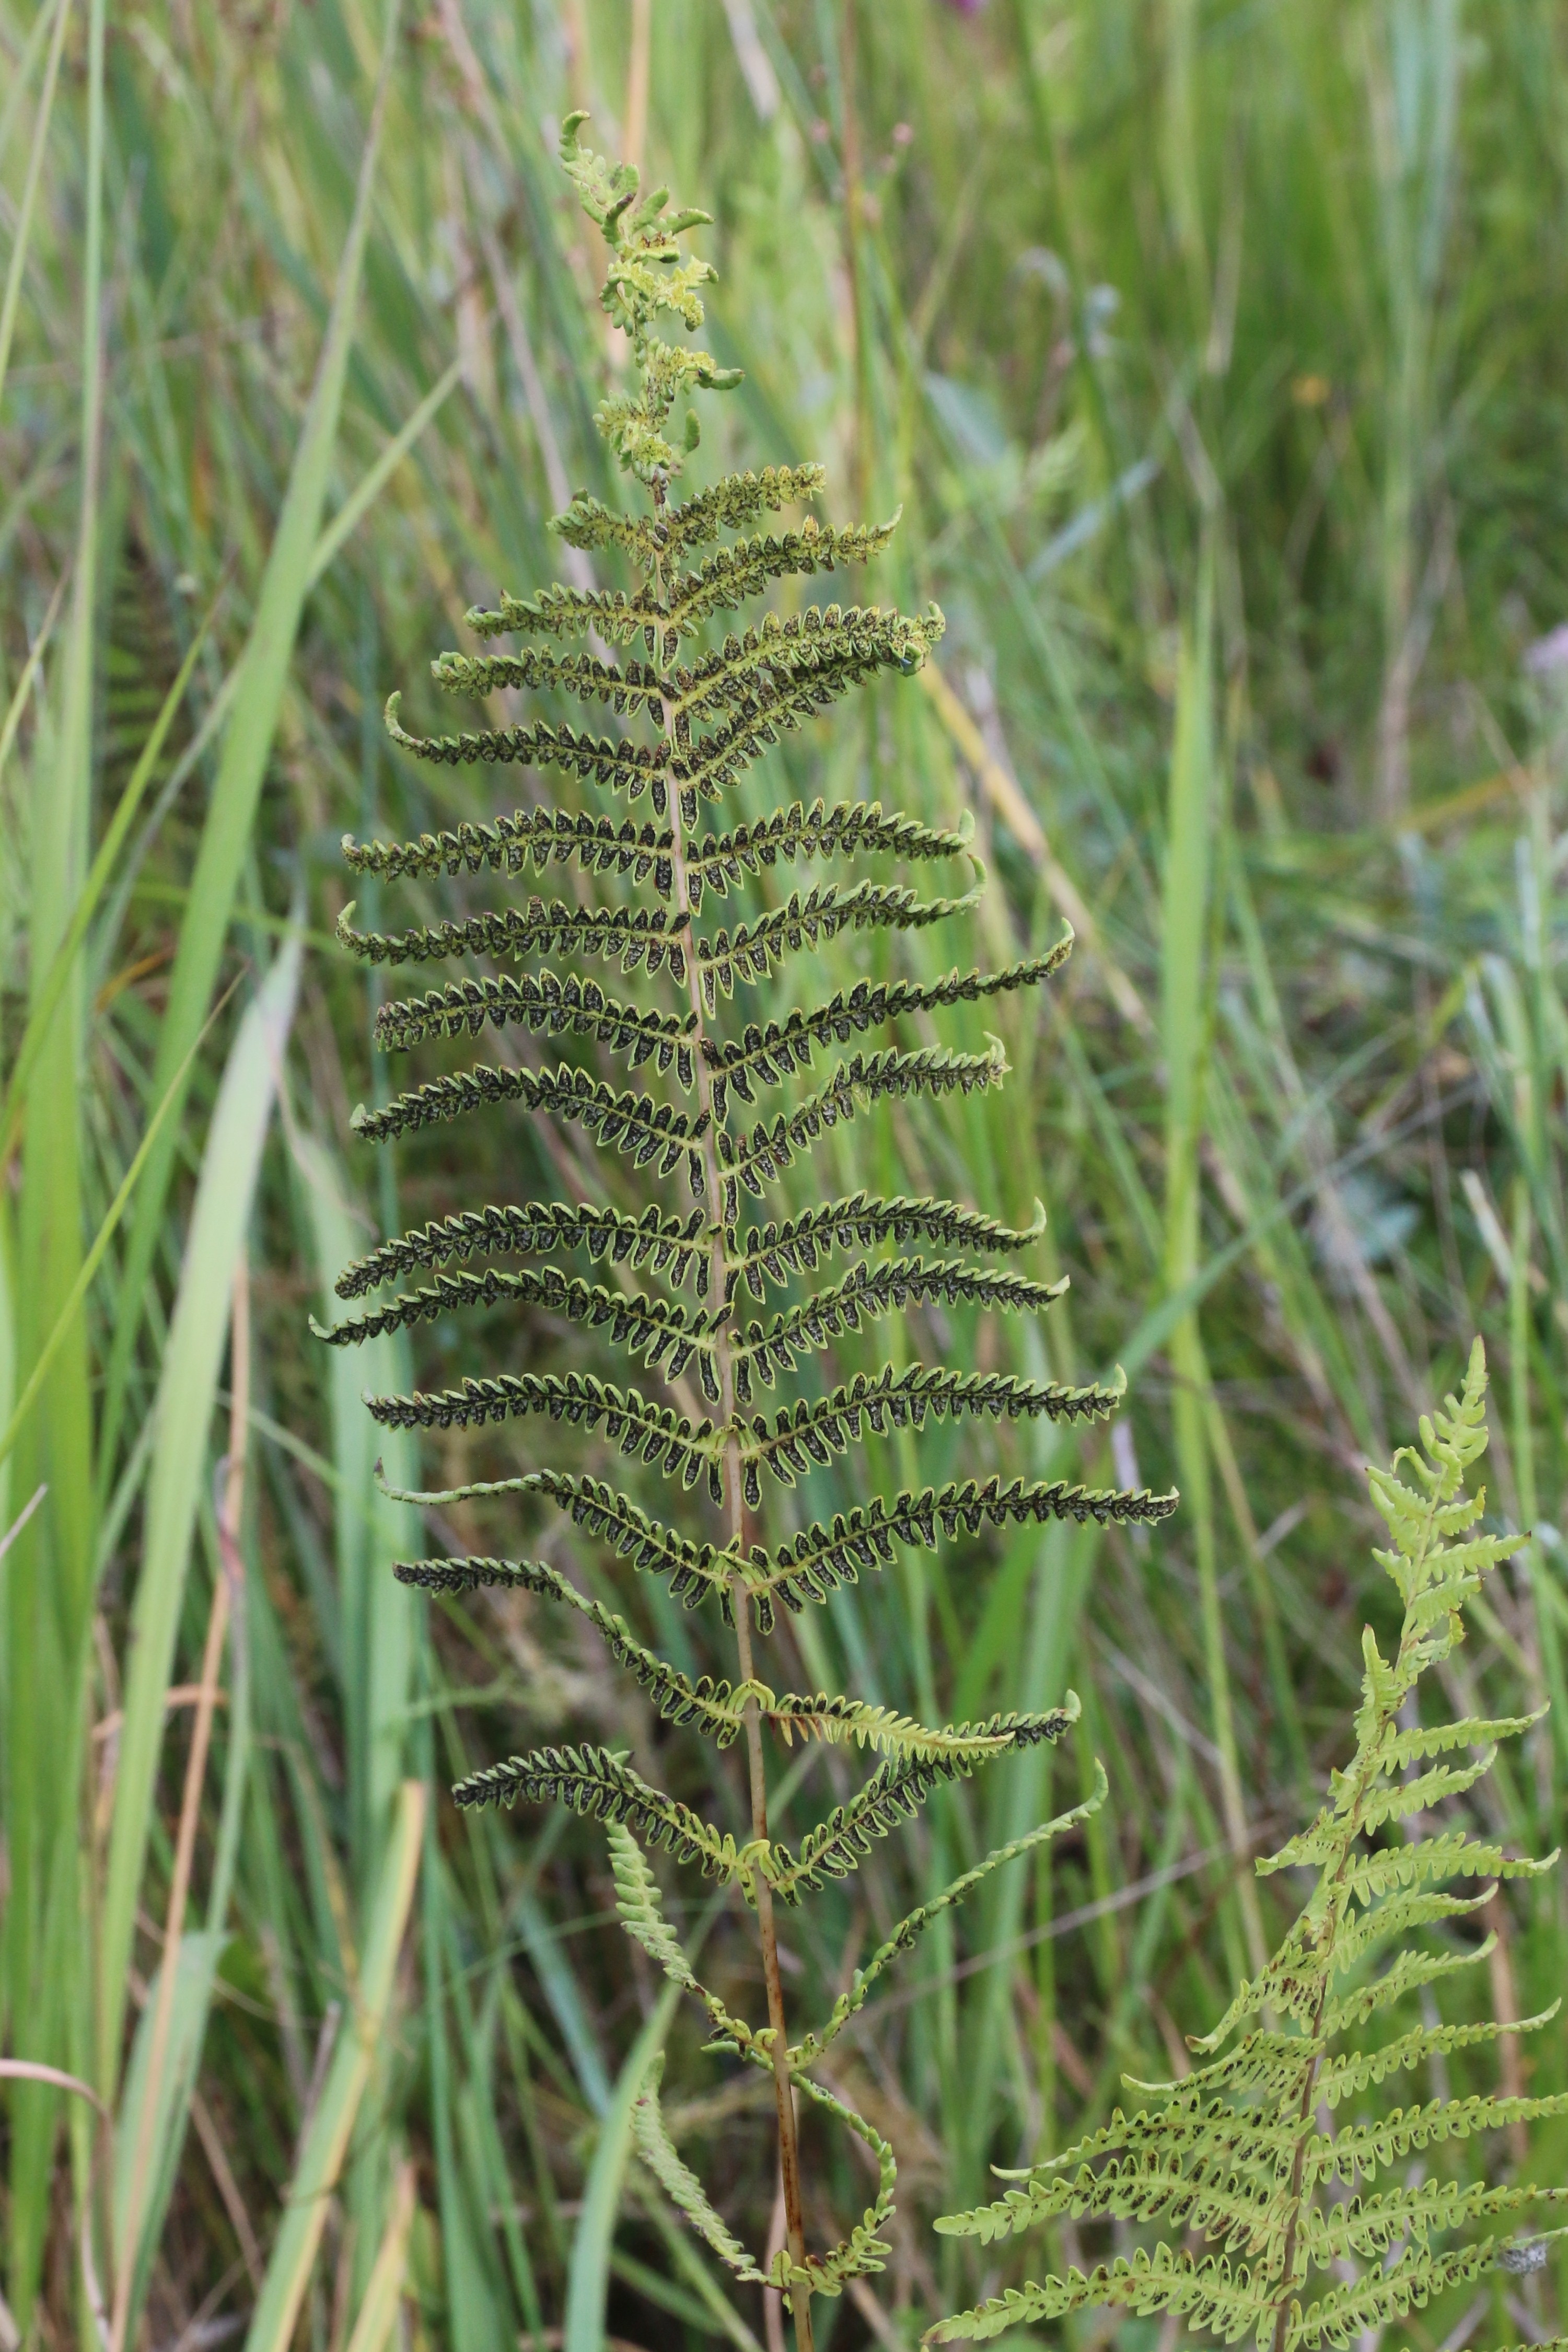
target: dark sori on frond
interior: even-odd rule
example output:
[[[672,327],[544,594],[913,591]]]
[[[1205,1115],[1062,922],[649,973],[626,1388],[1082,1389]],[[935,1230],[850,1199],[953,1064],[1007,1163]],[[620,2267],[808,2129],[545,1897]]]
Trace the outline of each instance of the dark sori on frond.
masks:
[[[627,1087],[549,1059],[478,1066],[404,1092],[356,1124],[376,1139],[507,1101],[576,1124],[657,1189],[644,1211],[546,1202],[480,1208],[392,1240],[342,1274],[339,1295],[357,1300],[394,1281],[412,1286],[324,1336],[339,1346],[462,1307],[523,1301],[596,1331],[705,1413],[576,1371],[476,1376],[440,1392],[370,1399],[382,1423],[440,1431],[528,1415],[571,1424],[661,1473],[707,1531],[688,1533],[598,1479],[547,1465],[484,1490],[549,1498],[586,1532],[692,1605],[707,1599],[734,1636],[737,1679],[689,1678],[547,1565],[483,1558],[402,1567],[400,1576],[436,1590],[518,1586],[586,1615],[664,1718],[746,1754],[750,1833],[738,1843],[600,1748],[549,1748],[476,1774],[455,1790],[460,1804],[552,1801],[606,1822],[625,1930],[707,2010],[716,2044],[774,2077],[788,2242],[768,2269],[736,2239],[668,2138],[652,2080],[635,2113],[639,2151],[695,2229],[738,2277],[781,2290],[809,2352],[811,2299],[882,2265],[895,2171],[884,2139],[814,2078],[813,2068],[895,1956],[985,1872],[1058,1832],[1084,1808],[1005,1847],[894,1929],[817,2031],[789,2040],[775,1929],[775,1911],[845,1875],[939,1786],[1016,1748],[1061,1738],[1077,1711],[1071,1693],[1054,1711],[933,1728],[853,1697],[776,1693],[758,1673],[753,1636],[894,1558],[894,1549],[1057,1517],[1151,1523],[1176,1499],[1055,1482],[972,1478],[883,1496],[766,1543],[764,1501],[873,1433],[918,1433],[930,1417],[1092,1422],[1113,1410],[1120,1391],[912,1364],[773,1403],[801,1360],[878,1318],[921,1303],[1038,1312],[1055,1289],[947,1252],[1020,1253],[1040,1237],[945,1200],[855,1194],[781,1217],[767,1213],[780,1174],[876,1098],[965,1096],[1002,1083],[1004,1055],[878,1044],[891,1021],[1037,986],[1062,963],[1071,942],[992,974],[956,971],[933,984],[867,981],[762,1025],[743,1012],[747,989],[850,930],[925,927],[973,901],[852,875],[868,855],[917,866],[970,858],[967,832],[937,831],[873,803],[787,805],[755,822],[704,830],[704,815],[780,735],[878,674],[915,674],[942,631],[942,618],[829,603],[715,638],[706,626],[779,579],[863,565],[894,528],[747,530],[817,495],[822,469],[808,465],[732,475],[682,504],[670,499],[682,453],[665,433],[677,398],[739,378],[653,331],[662,312],[697,328],[708,264],[680,257],[680,234],[706,220],[581,149],[570,120],[562,161],[612,256],[603,307],[632,341],[636,388],[603,401],[596,422],[651,510],[625,515],[580,493],[553,527],[574,549],[619,551],[643,576],[635,593],[560,586],[466,616],[478,635],[544,639],[515,654],[444,655],[434,679],[455,694],[553,690],[644,724],[641,737],[539,722],[425,739],[388,725],[416,759],[549,766],[626,803],[626,814],[537,807],[399,846],[345,844],[353,868],[383,877],[462,872],[619,876],[641,903],[609,907],[531,896],[492,912],[383,937],[340,923],[344,944],[376,963],[551,957],[644,975],[662,1001],[630,1003],[575,968],[465,977],[381,1009],[377,1038],[387,1048],[515,1025],[542,1039],[579,1036],[625,1060]],[[767,2022],[747,2023],[699,1982],[664,1916],[644,1848],[661,1846],[737,1888],[758,1919]],[[873,2151],[882,2186],[858,2228],[828,2251],[806,2246],[792,2089],[838,2118]],[[866,1784],[792,1850],[768,1836],[766,1738],[852,1742],[881,1759]],[[784,862],[852,870],[718,924],[711,912]],[[580,1253],[621,1279],[497,1268],[499,1255]],[[769,1315],[765,1295],[842,1257],[848,1270]]]
[[[1310,1828],[1256,1866],[1261,1875],[1296,1868],[1314,1874],[1306,1906],[1259,1976],[1243,1983],[1214,2030],[1189,2043],[1205,2062],[1174,2083],[1125,2082],[1142,2101],[1032,2171],[1000,2176],[1016,2183],[992,2204],[937,2221],[937,2229],[990,2242],[1051,2221],[1153,2225],[1173,2233],[1095,2267],[1010,2289],[928,2331],[933,2344],[982,2339],[1098,2309],[1168,2316],[1204,2339],[1252,2340],[1261,2352],[1314,2352],[1375,2342],[1387,2326],[1453,2296],[1462,2311],[1483,2275],[1544,2269],[1552,2232],[1521,2242],[1486,2230],[1531,2203],[1568,2203],[1568,2187],[1467,2179],[1452,2162],[1465,2140],[1568,2111],[1568,2095],[1448,2095],[1448,2055],[1546,2026],[1561,2004],[1528,2019],[1442,2023],[1432,1990],[1488,1958],[1498,1939],[1475,1931],[1501,1879],[1532,1878],[1551,1867],[1445,1822],[1440,1814],[1489,1772],[1500,1742],[1530,1731],[1542,1717],[1423,1721],[1418,1685],[1464,1641],[1463,1611],[1524,1537],[1478,1533],[1485,1495],[1466,1495],[1465,1475],[1487,1448],[1485,1359],[1477,1339],[1461,1395],[1421,1424],[1421,1444],[1369,1474],[1372,1500],[1392,1539],[1374,1555],[1395,1584],[1404,1618],[1391,1661],[1367,1627],[1354,1752]],[[1424,2105],[1389,2105],[1378,2086],[1427,2066],[1438,2095]],[[1475,2312],[1446,2340],[1465,2343]]]

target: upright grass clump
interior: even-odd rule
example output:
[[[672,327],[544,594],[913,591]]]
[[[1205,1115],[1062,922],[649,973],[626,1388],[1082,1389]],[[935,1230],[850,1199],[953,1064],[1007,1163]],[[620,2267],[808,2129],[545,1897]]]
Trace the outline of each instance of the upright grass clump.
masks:
[[[1010,2290],[933,2327],[928,2341],[971,2341],[1093,2307],[1170,2315],[1228,2343],[1249,2336],[1263,2352],[1307,2352],[1354,2343],[1490,2272],[1542,2268],[1546,2248],[1469,2236],[1469,2226],[1540,2201],[1568,2201],[1568,2188],[1469,2183],[1414,2165],[1402,2184],[1375,2193],[1348,2193],[1398,2163],[1478,2133],[1568,2112],[1568,2096],[1447,2095],[1332,2127],[1332,2111],[1400,2074],[1429,2063],[1439,2085],[1447,2053],[1546,2025],[1561,2004],[1521,2022],[1436,2022],[1429,1988],[1490,1954],[1496,1937],[1467,1939],[1451,1927],[1486,1908],[1500,1878],[1533,1877],[1552,1867],[1450,1826],[1418,1834],[1423,1815],[1471,1788],[1490,1770],[1499,1741],[1526,1732],[1542,1715],[1420,1724],[1417,1685],[1464,1640],[1463,1608],[1525,1538],[1476,1533],[1485,1497],[1464,1493],[1465,1473],[1487,1449],[1485,1353],[1475,1340],[1461,1396],[1420,1425],[1422,1449],[1401,1448],[1390,1470],[1369,1472],[1372,1500],[1389,1528],[1393,1549],[1375,1551],[1405,1608],[1398,1649],[1389,1663],[1367,1626],[1355,1752],[1311,1827],[1258,1866],[1260,1874],[1303,1867],[1318,1872],[1316,1889],[1277,1951],[1193,2050],[1217,2053],[1240,2026],[1260,2020],[1228,2053],[1174,2084],[1127,2083],[1148,2100],[1026,2174],[996,2203],[938,2221],[937,2229],[989,2242],[1059,2218],[1165,2224],[1217,2249],[1202,2258],[1166,2240],[1094,2268]],[[1360,2045],[1367,2021],[1422,1998],[1425,2020],[1371,2047]],[[1409,1943],[1416,1931],[1447,1927],[1435,1950]],[[1493,1882],[1469,1896],[1443,1891],[1444,1881]],[[1472,1761],[1430,1761],[1464,1748],[1481,1751]],[[1325,2273],[1335,2281],[1314,2296],[1311,2283]]]
[[[653,331],[664,311],[696,329],[709,265],[680,257],[680,233],[707,220],[578,148],[574,115],[563,136],[563,163],[612,251],[602,305],[632,340],[636,387],[602,402],[597,425],[653,511],[627,516],[580,493],[554,526],[573,548],[618,553],[642,576],[635,591],[559,586],[467,616],[478,634],[594,638],[598,650],[440,658],[433,674],[447,691],[554,690],[651,723],[647,735],[594,736],[542,721],[431,740],[390,728],[415,758],[550,766],[652,808],[652,820],[540,806],[402,845],[345,845],[355,870],[384,877],[568,866],[627,883],[631,905],[541,900],[391,936],[339,929],[356,954],[392,965],[476,952],[520,963],[547,952],[644,972],[676,1001],[633,1005],[572,969],[467,978],[381,1010],[378,1042],[390,1048],[506,1025],[587,1040],[665,1083],[662,1094],[615,1088],[577,1065],[473,1068],[408,1090],[355,1124],[377,1140],[505,1100],[577,1124],[661,1189],[643,1209],[543,1202],[473,1210],[388,1242],[339,1277],[342,1298],[452,1260],[580,1250],[618,1271],[613,1288],[547,1270],[451,1272],[321,1336],[341,1345],[465,1307],[532,1304],[593,1331],[662,1375],[674,1404],[579,1372],[497,1372],[435,1393],[369,1399],[383,1425],[441,1431],[536,1414],[584,1430],[695,1496],[695,1531],[669,1523],[597,1477],[548,1464],[481,1490],[546,1498],[691,1607],[710,1598],[735,1635],[737,1679],[690,1678],[547,1564],[471,1558],[399,1567],[404,1580],[444,1591],[518,1586],[586,1614],[666,1720],[746,1752],[750,1834],[736,1840],[601,1748],[547,1748],[475,1774],[455,1790],[461,1804],[551,1800],[607,1821],[625,1929],[709,2014],[716,2046],[773,2074],[788,2242],[767,2270],[735,2237],[665,2134],[654,2080],[637,2105],[637,2146],[678,2207],[737,2277],[781,2289],[810,2352],[810,2299],[879,2265],[895,2180],[892,2149],[810,2072],[898,1951],[988,1870],[1041,1843],[1099,1801],[1003,1845],[897,1926],[817,2030],[789,2042],[775,1913],[841,1877],[939,1786],[1008,1751],[1061,1738],[1077,1714],[1071,1693],[1055,1709],[934,1728],[850,1695],[778,1695],[758,1674],[753,1637],[910,1547],[1061,1517],[1150,1523],[1174,1508],[1175,1496],[988,1476],[868,1497],[850,1511],[763,1541],[764,1476],[787,1489],[871,1433],[919,1432],[928,1417],[1091,1422],[1111,1412],[1121,1391],[915,1364],[854,1379],[764,1414],[758,1391],[789,1383],[798,1363],[872,1318],[927,1304],[1043,1311],[1060,1289],[957,1257],[860,1255],[839,1279],[761,1320],[744,1311],[840,1254],[926,1246],[1019,1253],[1038,1237],[948,1201],[853,1194],[764,1223],[741,1220],[825,1134],[880,1098],[968,1095],[1005,1078],[1003,1049],[857,1048],[772,1118],[754,1118],[759,1097],[890,1022],[1041,983],[1065,961],[1071,934],[1042,957],[928,982],[869,981],[765,1023],[730,1018],[735,993],[847,930],[923,928],[974,903],[867,879],[798,891],[733,928],[696,929],[704,906],[799,860],[970,860],[969,839],[864,803],[790,805],[719,834],[697,832],[700,803],[720,801],[779,735],[882,672],[915,673],[941,633],[942,616],[815,604],[682,657],[706,624],[782,577],[829,572],[874,557],[895,526],[800,529],[719,543],[721,535],[816,496],[824,477],[815,465],[732,475],[680,506],[668,494],[699,429],[688,413],[679,449],[667,433],[677,399],[739,378]],[[642,1844],[661,1845],[738,1889],[757,1916],[768,2021],[753,2026],[700,1982],[663,1909]],[[793,2093],[838,2116],[875,2155],[880,2192],[851,2236],[823,2253],[806,2248]],[[764,1731],[872,1747],[883,1760],[861,1790],[792,1849],[769,1836]],[[664,1187],[683,1171],[696,1206],[672,1211]],[[664,1293],[631,1287],[651,1271]]]

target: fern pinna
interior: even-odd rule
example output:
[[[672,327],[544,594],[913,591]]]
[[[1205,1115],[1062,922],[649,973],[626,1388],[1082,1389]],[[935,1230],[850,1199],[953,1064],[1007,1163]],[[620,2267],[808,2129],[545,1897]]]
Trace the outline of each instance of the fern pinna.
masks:
[[[750,1833],[737,1841],[598,1747],[548,1748],[476,1774],[455,1791],[462,1805],[549,1800],[606,1821],[626,1931],[706,2007],[717,2045],[773,2074],[788,2242],[768,2268],[739,2244],[670,2143],[652,2083],[636,2114],[641,2155],[695,2227],[740,2278],[781,2289],[809,2348],[810,2300],[881,2264],[894,2166],[881,2135],[813,2078],[812,2069],[894,1956],[984,1872],[1054,1833],[1054,1822],[1003,1849],[894,1929],[817,2032],[788,2039],[774,1912],[844,1876],[937,1787],[1009,1750],[1061,1737],[1077,1706],[933,1728],[854,1697],[776,1693],[758,1674],[753,1637],[910,1547],[1059,1517],[1152,1522],[1175,1497],[992,1476],[884,1496],[762,1540],[764,1486],[791,1488],[870,1433],[918,1433],[930,1418],[1090,1422],[1110,1412],[1119,1392],[914,1363],[772,1404],[805,1360],[879,1317],[923,1304],[1041,1311],[1056,1289],[945,1252],[1020,1253],[1038,1238],[946,1200],[853,1195],[779,1217],[765,1213],[785,1171],[877,1098],[964,1096],[1001,1084],[1004,1054],[875,1043],[888,1024],[1040,984],[1071,943],[990,974],[956,971],[936,982],[867,981],[766,1022],[730,1015],[747,990],[844,932],[922,928],[972,902],[867,877],[772,894],[778,868],[880,858],[925,865],[968,858],[968,839],[863,803],[793,805],[713,832],[698,823],[779,736],[880,673],[915,673],[941,632],[941,616],[815,604],[701,646],[705,625],[779,579],[863,564],[888,542],[894,524],[720,538],[817,495],[818,466],[734,474],[681,505],[668,496],[683,454],[665,435],[677,398],[738,379],[653,331],[662,312],[696,328],[707,264],[680,257],[679,233],[705,220],[579,148],[571,118],[562,161],[612,256],[603,307],[632,341],[636,388],[602,403],[596,422],[652,511],[622,514],[581,493],[552,526],[571,547],[625,558],[642,581],[633,592],[562,585],[467,616],[476,633],[557,640],[513,654],[444,655],[433,675],[449,692],[554,691],[647,727],[604,735],[541,720],[428,740],[389,727],[418,760],[554,767],[629,809],[535,807],[399,846],[345,844],[353,868],[381,877],[576,868],[577,892],[383,937],[339,925],[354,953],[389,966],[476,955],[528,968],[463,979],[381,1009],[376,1034],[386,1048],[513,1027],[546,1041],[584,1039],[641,1076],[622,1087],[569,1060],[513,1059],[433,1079],[355,1120],[374,1139],[507,1101],[579,1126],[658,1192],[642,1210],[538,1202],[475,1210],[388,1242],[339,1278],[346,1300],[428,1271],[434,1277],[323,1335],[339,1346],[458,1309],[527,1303],[584,1328],[661,1377],[673,1402],[580,1372],[498,1371],[434,1393],[369,1399],[382,1423],[438,1431],[534,1415],[573,1427],[693,1495],[689,1529],[578,1469],[542,1465],[482,1490],[544,1499],[689,1605],[710,1600],[735,1636],[737,1679],[690,1678],[548,1565],[481,1558],[400,1566],[400,1577],[439,1591],[517,1586],[585,1614],[666,1720],[746,1752]],[[737,1888],[757,1914],[768,2021],[747,2023],[698,1982],[662,1910],[643,1846],[663,1846]],[[791,2087],[857,2132],[877,2159],[882,2190],[849,2239],[825,2252],[806,2247]],[[871,1779],[793,1849],[769,1837],[764,1733],[857,1744],[882,1758]],[[616,1279],[497,1266],[497,1257],[580,1255]],[[623,1002],[580,966],[600,964],[653,983],[649,1003]],[[848,1270],[770,1313],[752,1312],[839,1257]],[[743,920],[713,924],[712,909],[757,885],[764,902]],[[589,883],[615,878],[622,895],[592,904]],[[680,1176],[695,1205],[670,1204]]]
[[[1495,1944],[1459,1927],[1487,1907],[1498,1879],[1534,1877],[1554,1862],[1524,1859],[1431,1815],[1488,1773],[1500,1741],[1527,1731],[1541,1717],[1421,1723],[1416,1686],[1464,1639],[1463,1609],[1524,1538],[1478,1533],[1485,1496],[1466,1496],[1464,1475],[1487,1448],[1485,1355],[1476,1341],[1461,1396],[1421,1424],[1422,1450],[1402,1449],[1389,1472],[1369,1472],[1372,1498],[1393,1540],[1374,1555],[1396,1584],[1404,1612],[1397,1653],[1386,1662],[1369,1626],[1354,1753],[1311,1827],[1258,1866],[1261,1874],[1301,1867],[1318,1874],[1305,1907],[1260,1975],[1242,1985],[1215,2030],[1190,2044],[1207,2056],[1249,2026],[1228,2052],[1173,2084],[1128,2083],[1146,2102],[1025,2175],[996,2202],[936,2224],[988,2242],[1052,2219],[1164,2225],[1188,2236],[1005,2293],[933,2328],[930,2342],[970,2341],[1097,2306],[1175,2316],[1205,2337],[1253,2338],[1261,2352],[1309,2352],[1376,2340],[1383,2327],[1495,2271],[1541,2268],[1544,2241],[1520,2245],[1473,2230],[1537,2201],[1564,2202],[1568,2189],[1471,2183],[1427,2168],[1427,2153],[1500,2127],[1568,2111],[1568,2098],[1479,2095],[1384,2109],[1363,2095],[1428,2062],[1440,2086],[1447,2053],[1546,2025],[1560,2005],[1520,2022],[1437,2022],[1431,1988],[1487,1957]],[[1368,2043],[1360,2029],[1416,2001],[1425,2020]],[[1400,2185],[1371,2189],[1405,2158],[1415,2159]],[[1418,1930],[1437,1930],[1431,1945],[1410,1942]],[[1191,2241],[1217,2249],[1198,2259]]]

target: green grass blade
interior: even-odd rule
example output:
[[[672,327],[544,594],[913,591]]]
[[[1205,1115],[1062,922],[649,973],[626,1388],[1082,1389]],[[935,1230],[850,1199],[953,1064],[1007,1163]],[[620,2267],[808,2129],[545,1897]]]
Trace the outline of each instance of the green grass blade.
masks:
[[[281,952],[243,1022],[229,1056],[206,1144],[154,1409],[158,1424],[147,1489],[142,1568],[132,1607],[132,1636],[101,1919],[103,1961],[97,2041],[99,2078],[109,2095],[118,2074],[126,1988],[179,1613],[201,1489],[207,1475],[210,1427],[229,1320],[233,1271],[247,1226],[298,987],[301,950],[297,940]]]
[[[418,1872],[425,1796],[421,1783],[405,1780],[400,1790],[375,1894],[370,1909],[358,1985],[289,2186],[282,2221],[246,2340],[246,2352],[287,2352],[363,2095],[386,2029],[393,1994],[397,1963]]]
[[[340,1349],[323,1370],[330,1408],[333,1465],[338,1475],[334,1534],[341,1631],[350,1843],[357,1879],[364,1884],[381,1847],[402,1770],[419,1597],[391,1576],[393,1560],[418,1559],[424,1549],[419,1513],[390,1500],[372,1473],[379,1457],[394,1486],[418,1470],[418,1446],[408,1433],[379,1431],[363,1408],[364,1391],[413,1379],[412,1355],[402,1334],[371,1340],[350,1360]],[[340,1163],[311,1137],[296,1137],[296,1160],[305,1179],[324,1310],[333,1312],[331,1280],[363,1246],[363,1227],[350,1215],[348,1185]]]
[[[4,1097],[0,1099],[0,1167],[6,1162],[21,1117],[26,1087],[88,927],[155,767],[167,734],[181,706],[190,677],[216,611],[214,607],[201,625],[160,710],[101,842],[62,938],[29,1014]],[[47,632],[41,632],[34,659],[41,650]],[[4,766],[4,741],[0,740],[0,772]]]
[[[0,1465],[7,1461],[57,1352],[73,1335],[78,1316],[99,1267],[157,1141],[160,1129],[172,1112],[177,1095],[177,1080],[186,1075],[201,1045],[227,998],[227,992],[187,1053],[186,1059],[157,1107],[54,1323],[39,1350],[27,1381],[0,1436]]]
[[[88,1978],[73,1921],[80,1888],[80,1843],[71,1790],[79,1789],[96,1530],[93,1477],[93,1391],[83,1301],[92,1274],[86,1244],[86,1162],[90,1148],[83,1083],[89,1065],[85,983],[78,956],[45,1030],[53,1082],[34,1085],[22,1174],[19,1266],[25,1269],[17,1356],[29,1373],[16,1413],[22,1491],[47,1480],[47,1502],[15,1554],[7,1579],[8,1852],[7,1982],[15,2035],[26,2054],[79,2065]],[[103,395],[101,334],[105,1],[92,0],[87,22],[85,167],[80,196],[84,251],[79,290],[78,462],[70,615],[60,665],[58,731],[40,728],[33,748],[29,946],[35,1002],[48,959],[66,930],[87,857],[93,795],[93,728]],[[9,2155],[10,2284],[21,2326],[28,2326],[44,2252],[57,2100],[32,2093],[16,2104]],[[66,21],[63,6],[49,62],[0,327],[1,393]],[[85,2116],[67,2117],[78,2186],[85,2177],[89,2145]]]

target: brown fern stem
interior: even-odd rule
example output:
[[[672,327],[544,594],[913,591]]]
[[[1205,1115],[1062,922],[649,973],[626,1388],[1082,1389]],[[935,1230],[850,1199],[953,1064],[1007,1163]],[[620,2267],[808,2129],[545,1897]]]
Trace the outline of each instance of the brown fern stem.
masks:
[[[772,2044],[779,2159],[788,2250],[792,2266],[803,2268],[806,2257],[800,2159],[782,1984],[770,1885],[759,1871],[754,1878],[759,1941]],[[706,1197],[714,1234],[710,1290],[717,1308],[723,1310],[727,1276],[725,1199],[717,1152],[710,1077],[705,1051],[706,1014],[699,967],[695,953],[688,952],[685,967],[695,1026],[692,1042],[699,1106],[707,1116],[702,1144]],[[714,1365],[720,1391],[720,1425],[725,1431],[725,1486],[729,1539],[738,1563],[743,1554],[746,1523],[738,1433],[735,1424],[734,1368],[727,1325],[720,1323],[714,1339]],[[758,1700],[746,1700],[744,1717],[752,1838],[768,1839],[767,1781]],[[677,915],[687,918],[689,940],[691,911],[679,788],[672,780],[669,806],[673,901]],[[730,1582],[740,1679],[744,1685],[754,1680],[749,1595],[738,1571]],[[815,2352],[808,2288],[790,2292],[798,2352]],[[673,761],[675,750],[675,718],[666,701],[663,717]],[[665,668],[675,659],[679,641],[673,631],[665,634],[662,650]],[[666,594],[662,565],[654,573],[661,599]],[[662,485],[656,501],[664,503]]]

